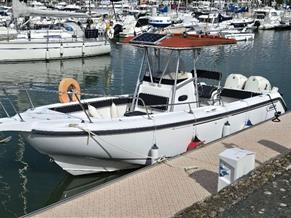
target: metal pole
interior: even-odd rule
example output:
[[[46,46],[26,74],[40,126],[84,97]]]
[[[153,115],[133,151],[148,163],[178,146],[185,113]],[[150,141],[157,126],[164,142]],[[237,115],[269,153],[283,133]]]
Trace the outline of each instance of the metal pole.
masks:
[[[4,106],[0,100],[0,104],[7,117],[11,118],[10,117],[10,116]]]
[[[18,111],[17,110],[13,103],[10,99],[8,95],[8,94],[4,88],[3,91],[7,98],[12,107],[15,112],[19,117],[22,123],[23,122],[24,122],[23,118],[22,117]]]
[[[135,106],[135,102],[136,100],[137,94],[139,87],[140,82],[140,78],[142,71],[145,59],[146,54],[146,50],[144,50],[142,62],[141,63],[139,72],[137,80],[135,89],[132,102],[131,106],[130,111],[133,111]]]
[[[34,110],[34,106],[31,99],[27,89],[25,89],[26,94],[30,104],[32,108],[32,110]]]
[[[160,86],[163,77],[167,69],[171,59],[173,52],[173,50],[171,50],[171,52],[167,62],[164,69],[162,74],[160,78],[159,84]]]
[[[116,22],[117,20],[117,16],[115,10],[114,4],[114,0],[111,0],[113,11]]]
[[[91,16],[91,0],[89,0],[89,10],[88,13],[89,11],[89,16]]]
[[[147,63],[148,63],[149,70],[151,82],[152,84],[153,82],[152,69],[151,69],[149,56],[148,49],[149,48],[145,48],[146,50]]]
[[[158,72],[160,72],[161,56],[160,55],[160,49],[157,50],[158,62]]]
[[[194,50],[193,51],[193,60],[194,58],[193,63],[194,79],[195,93],[195,97],[196,97],[195,101],[197,102],[196,105],[196,107],[199,107],[199,102],[198,87],[198,81],[197,74],[196,63],[198,59],[197,49],[196,49]]]
[[[173,87],[172,98],[172,104],[170,110],[171,111],[173,111],[174,107],[176,93],[177,85],[178,73],[180,65],[180,49],[178,52],[178,56],[176,69],[175,76],[175,82]]]
[[[73,92],[81,108],[86,115],[90,123],[93,123],[90,117],[86,111],[79,98],[75,91],[73,89]]]

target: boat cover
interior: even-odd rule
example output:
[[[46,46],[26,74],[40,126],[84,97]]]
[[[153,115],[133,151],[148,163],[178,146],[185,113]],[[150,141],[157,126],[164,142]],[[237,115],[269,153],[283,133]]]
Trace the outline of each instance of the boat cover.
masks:
[[[188,50],[196,48],[199,48],[207,46],[212,46],[230,44],[235,44],[236,40],[232,39],[228,39],[223,37],[218,36],[206,35],[199,35],[177,34],[166,34],[148,33],[144,33],[134,37],[127,37],[121,42],[125,44],[127,43],[132,44],[139,47],[150,47],[159,48],[183,50]]]

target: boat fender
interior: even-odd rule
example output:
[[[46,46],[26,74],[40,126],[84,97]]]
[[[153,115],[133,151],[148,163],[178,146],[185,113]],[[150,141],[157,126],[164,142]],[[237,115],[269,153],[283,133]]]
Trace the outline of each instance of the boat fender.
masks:
[[[196,148],[202,144],[204,143],[200,140],[199,139],[197,136],[195,136],[188,145],[187,147],[187,151],[188,151],[192,150]]]
[[[119,117],[118,109],[115,103],[113,101],[110,109],[110,112],[111,118],[115,118]]]
[[[150,151],[151,163],[152,164],[156,163],[159,158],[159,149],[157,145],[155,144],[154,144],[151,149]]]
[[[71,78],[64,78],[60,83],[58,88],[59,92],[59,100],[61,103],[74,102],[78,100],[77,98],[78,97],[80,100],[81,95],[80,94],[80,86],[77,81]],[[69,95],[68,91],[71,91],[71,89],[74,93],[71,95]],[[77,95],[77,97],[75,96]]]
[[[85,55],[85,45],[83,41],[82,48],[82,57],[86,56]]]
[[[245,123],[244,128],[247,128],[252,126],[253,125],[250,119],[248,119]]]
[[[45,53],[45,58],[47,62],[50,58],[50,53],[48,48]]]
[[[63,57],[64,51],[63,47],[63,43],[61,43],[60,48],[60,57]]]
[[[231,126],[229,122],[227,120],[226,122],[223,126],[222,133],[222,137],[228,136],[230,133],[230,128]]]

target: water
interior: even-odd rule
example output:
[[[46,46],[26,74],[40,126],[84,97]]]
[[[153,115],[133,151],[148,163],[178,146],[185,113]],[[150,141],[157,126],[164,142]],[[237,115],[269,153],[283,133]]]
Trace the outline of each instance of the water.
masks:
[[[0,145],[0,216],[9,218],[20,216],[82,191],[102,184],[127,172],[99,174],[87,176],[74,177],[63,171],[46,156],[42,155],[26,144],[21,136],[14,133],[10,133],[14,138],[8,143]],[[82,60],[54,61],[47,63],[43,62],[10,64],[0,64],[0,82],[1,88],[7,88],[10,97],[21,111],[29,107],[25,94],[20,87],[33,88],[39,88],[53,91],[57,89],[59,81],[65,77],[73,77],[80,83],[82,91],[86,93],[113,95],[119,94],[132,93],[134,90],[142,54],[140,50],[129,46],[113,45],[111,56],[104,56]],[[231,73],[241,73],[247,76],[254,75],[264,76],[270,80],[272,85],[278,86],[283,94],[287,105],[291,105],[291,96],[289,87],[291,83],[291,31],[278,32],[270,31],[258,33],[254,42],[243,42],[233,45],[207,48],[201,51],[198,64],[199,68],[224,72],[224,78]],[[49,104],[58,101],[56,93],[30,92],[35,105]],[[183,64],[187,70],[192,70],[191,53],[183,54]],[[4,94],[0,92],[2,101],[12,114],[12,110],[7,101],[3,99]],[[1,115],[4,116],[4,112],[0,111]],[[170,54],[166,52],[165,56]]]

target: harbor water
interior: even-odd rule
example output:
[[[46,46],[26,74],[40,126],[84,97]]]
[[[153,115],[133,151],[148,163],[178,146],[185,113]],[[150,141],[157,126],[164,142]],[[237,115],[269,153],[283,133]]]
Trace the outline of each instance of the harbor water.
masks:
[[[112,50],[111,55],[84,59],[59,61],[0,64],[0,85],[7,90],[9,97],[20,111],[26,110],[30,105],[26,95],[25,89],[27,89],[35,106],[58,102],[57,88],[61,79],[67,77],[75,78],[80,84],[82,92],[97,95],[114,95],[132,93],[134,90],[142,54],[142,50],[126,45],[112,44]],[[24,141],[21,135],[14,133],[0,133],[0,140],[8,136],[13,136],[9,142],[0,144],[0,217],[18,217],[68,197],[97,186],[129,172],[106,173],[84,176],[73,177],[61,169],[46,156],[39,153]],[[246,76],[257,75],[264,76],[271,82],[272,86],[278,86],[288,106],[291,106],[291,31],[264,31],[257,33],[254,41],[242,42],[232,45],[205,48],[201,50],[198,63],[198,68],[223,72],[223,79],[231,73],[240,73]],[[192,69],[191,62],[192,54],[190,53],[182,56],[182,63],[187,71]],[[1,90],[0,95],[1,101],[7,109],[10,115],[15,113]],[[0,111],[1,117],[5,116],[4,111]],[[82,98],[91,97],[87,95]]]

